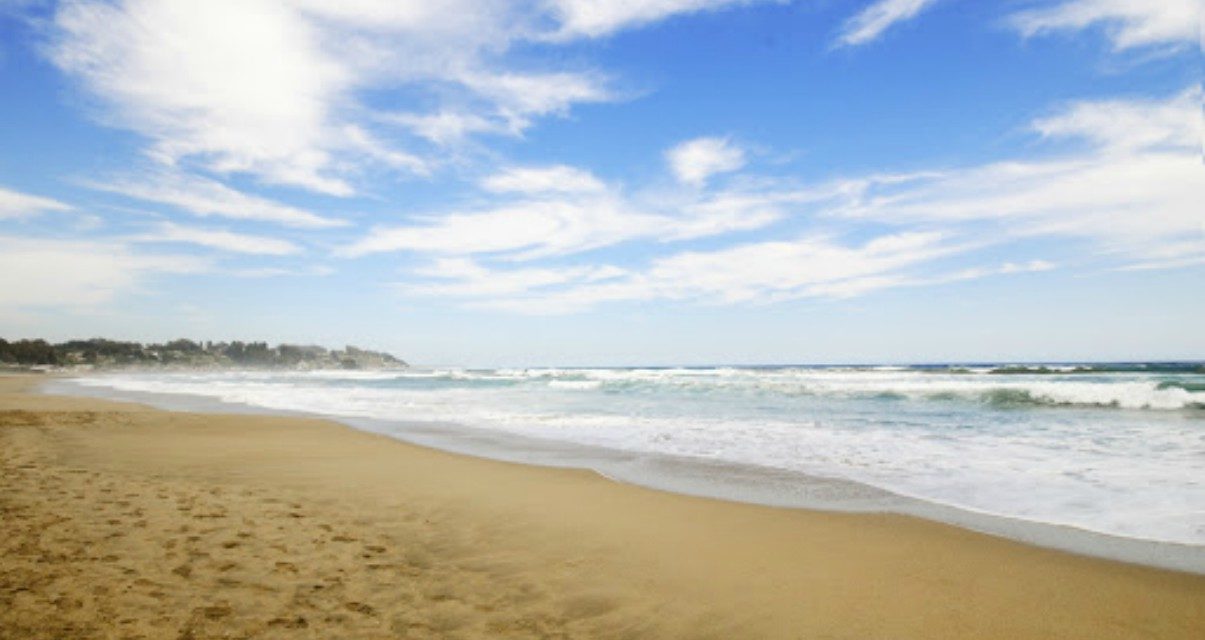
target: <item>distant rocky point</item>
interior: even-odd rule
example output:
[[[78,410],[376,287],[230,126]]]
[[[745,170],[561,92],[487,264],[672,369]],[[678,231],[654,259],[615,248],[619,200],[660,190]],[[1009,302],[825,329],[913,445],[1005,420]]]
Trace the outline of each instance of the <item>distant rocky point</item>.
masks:
[[[186,338],[159,344],[147,344],[101,339],[73,340],[53,345],[42,339],[9,341],[0,338],[0,368],[58,368],[81,369],[146,368],[197,369],[280,369],[303,370],[342,369],[394,369],[408,367],[407,363],[391,354],[361,349],[352,346],[331,350],[320,346],[280,344],[272,347],[265,342],[195,342]]]

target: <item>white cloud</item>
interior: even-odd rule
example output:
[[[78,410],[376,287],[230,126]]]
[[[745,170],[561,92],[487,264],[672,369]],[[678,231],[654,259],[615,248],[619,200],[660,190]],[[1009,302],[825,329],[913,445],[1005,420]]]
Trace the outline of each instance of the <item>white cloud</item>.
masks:
[[[608,266],[490,269],[469,260],[444,259],[414,273],[425,280],[396,287],[402,295],[447,297],[470,306],[534,315],[576,313],[604,303],[663,300],[688,301],[703,304],[765,304],[803,298],[846,299],[890,288],[931,286],[997,276],[1044,272],[1058,267],[1044,260],[944,271],[933,269],[940,259],[968,252],[976,245],[951,241],[937,232],[908,232],[875,238],[860,245],[843,244],[827,237],[806,237],[795,240],[751,243],[714,251],[682,253],[655,260],[647,270],[635,271]]]
[[[866,44],[878,38],[890,27],[900,22],[912,19],[925,9],[934,4],[936,0],[877,0],[846,21],[836,41],[837,46],[856,46]]]
[[[587,69],[519,68],[506,55],[519,42],[559,43],[604,35],[671,17],[746,2],[750,0],[632,0],[604,3],[575,0],[450,1],[434,3],[405,0],[358,0],[334,3],[315,0],[113,0],[65,0],[55,11],[48,50],[53,61],[102,100],[105,122],[133,130],[149,140],[148,155],[169,166],[196,162],[210,172],[247,174],[262,181],[343,196],[356,191],[351,180],[363,163],[380,163],[404,173],[426,173],[433,161],[389,138],[389,123],[442,146],[479,133],[520,134],[539,118],[566,114],[573,104],[616,99],[605,74]],[[360,96],[371,91],[410,89],[415,99],[381,113]]]
[[[680,182],[701,187],[713,175],[735,171],[745,166],[745,152],[726,138],[710,137],[701,137],[681,143],[666,152],[666,157],[671,169]]]
[[[208,270],[208,262],[197,258],[180,256],[139,254],[120,243],[0,237],[0,273],[20,275],[16,277],[0,278],[0,299],[6,309],[37,307],[90,307],[110,302],[118,296],[136,291],[150,278],[163,274],[192,274]]]
[[[176,173],[241,174],[269,184],[292,186],[337,196],[353,195],[365,165],[380,165],[404,174],[426,175],[445,160],[417,137],[437,146],[456,145],[477,134],[521,135],[541,118],[566,115],[575,104],[617,99],[611,80],[599,70],[514,63],[508,54],[519,43],[557,46],[576,39],[597,37],[677,16],[752,0],[639,0],[605,3],[570,0],[450,1],[432,4],[410,0],[358,0],[334,3],[311,0],[111,0],[64,0],[54,12],[46,50],[55,64],[99,99],[101,121],[139,133],[147,140],[146,155]],[[364,97],[386,91],[408,96],[404,103],[380,109]]]
[[[152,232],[138,236],[136,240],[142,242],[169,243],[184,243],[236,253],[278,256],[301,254],[302,248],[293,243],[274,238],[236,233],[226,230],[204,229],[184,226],[172,223],[162,223]]]
[[[494,102],[496,113],[506,123],[507,129],[513,132],[519,132],[530,126],[532,117],[564,114],[571,104],[582,102],[600,102],[612,99],[612,92],[606,88],[606,79],[596,74],[568,73],[523,73],[492,70],[461,74],[457,79],[467,87]]]
[[[1116,50],[1155,45],[1197,45],[1200,36],[1201,6],[1198,0],[1065,0],[1053,6],[1022,11],[1011,16],[1010,23],[1026,37],[1054,31],[1076,31],[1095,26],[1103,26]]]
[[[556,39],[570,39],[578,37],[598,37],[608,35],[622,29],[639,26],[658,21],[671,16],[708,10],[713,10],[740,4],[749,4],[758,0],[615,0],[609,1],[587,0],[549,0],[552,12],[560,23],[560,28],[551,38]]]
[[[926,278],[917,279],[907,284],[916,285],[927,285],[961,281],[999,275],[1011,275],[1027,273],[1037,273],[1049,271],[1058,268],[1055,264],[1045,260],[1037,259],[1022,263],[1008,262],[992,267],[976,267],[963,269]]]
[[[355,81],[350,71],[321,53],[321,34],[282,2],[214,0],[202,3],[183,1],[129,0],[115,4],[86,1],[63,2],[55,16],[57,34],[51,56],[58,66],[85,81],[90,89],[113,105],[110,119],[148,137],[153,143],[150,154],[168,164],[190,157],[201,158],[212,171],[250,173],[269,182],[302,186],[325,193],[347,195],[352,187],[331,173],[331,143],[327,131],[334,101]]]
[[[68,211],[74,209],[71,206],[53,199],[19,192],[0,187],[0,220],[6,219],[30,217],[51,211]]]
[[[499,120],[492,120],[478,114],[448,110],[443,110],[435,113],[425,114],[403,113],[380,115],[382,120],[399,125],[434,144],[444,146],[462,143],[468,136],[479,133],[513,133],[507,124]]]
[[[1083,241],[1083,247],[1063,242],[1058,259],[1083,263],[1083,249],[1096,254],[1109,267],[1127,269],[1169,268],[1205,264],[1205,175],[1201,158],[1200,89],[1193,88],[1168,98],[1085,101],[1068,105],[1031,123],[1032,129],[1058,153],[952,169],[873,175],[791,190],[775,180],[743,181],[747,188],[691,199],[678,192],[660,201],[637,196],[627,203],[647,217],[627,219],[623,206],[615,209],[613,233],[588,217],[594,210],[585,200],[566,217],[576,221],[565,231],[519,203],[515,211],[495,211],[494,227],[470,237],[480,218],[440,219],[425,231],[440,229],[447,253],[481,254],[494,265],[462,260],[437,261],[434,267],[415,273],[421,279],[402,288],[406,293],[449,297],[471,305],[527,313],[564,313],[614,301],[677,300],[722,304],[761,303],[806,297],[846,298],[888,288],[927,286],[986,277],[1035,273],[1057,268],[1047,259],[968,267],[966,258],[975,249],[1033,238],[1072,237]],[[514,251],[534,250],[536,256],[572,253],[605,243],[647,238],[698,237],[761,227],[782,218],[786,206],[815,206],[822,220],[856,230],[889,225],[902,229],[853,244],[833,235],[806,235],[797,239],[747,242],[719,249],[684,251],[651,259],[647,267],[605,271],[605,277],[595,277],[590,265],[513,268],[497,259],[512,260]],[[436,238],[420,236],[421,227],[403,230],[407,249],[426,252]],[[505,238],[505,232],[528,235]],[[946,264],[957,255],[961,264]],[[607,197],[623,198],[612,189]]]
[[[849,297],[886,287],[918,284],[923,276],[911,272],[914,268],[967,250],[971,245],[951,242],[940,233],[905,233],[877,237],[859,245],[847,245],[826,237],[805,237],[793,240],[748,243],[714,251],[689,251],[655,259],[648,268],[638,271],[582,267],[546,269],[489,270],[475,264],[440,263],[417,274],[429,280],[402,288],[405,293],[454,297],[473,305],[531,314],[575,312],[607,302],[651,300],[684,300],[712,304],[763,303],[806,297]]]
[[[493,298],[525,293],[533,289],[577,282],[594,282],[615,278],[625,274],[623,270],[609,266],[596,266],[560,268],[526,268],[503,270],[490,270],[471,260],[460,258],[444,258],[436,261],[430,266],[416,271],[417,275],[429,278],[435,281],[421,284],[404,284],[397,286],[400,292],[411,295],[432,295],[476,298],[481,297]]]
[[[1192,89],[1170,99],[1142,99],[1089,101],[1072,104],[1056,115],[1036,120],[1032,125],[1033,130],[1048,138],[1076,138],[1090,142],[1100,148],[1111,151],[1126,152],[1147,149],[1158,149],[1183,151],[1191,147],[1194,141],[1202,141],[1205,131],[1200,113],[1201,95],[1199,89]]]
[[[345,255],[354,256],[391,251],[406,251],[455,254],[522,252],[519,257],[530,258],[588,250],[636,237],[652,235],[665,228],[666,220],[662,217],[627,209],[623,203],[614,198],[603,196],[580,200],[538,200],[518,202],[480,211],[444,214],[423,225],[375,229],[366,237],[343,251]]]
[[[353,194],[351,179],[365,162],[381,163],[404,173],[426,173],[432,163],[373,127],[392,123],[440,145],[477,133],[520,134],[538,118],[565,114],[573,104],[615,99],[606,76],[598,71],[516,67],[505,55],[516,43],[587,37],[725,3],[714,0],[606,3],[610,9],[522,0],[486,3],[458,0],[434,4],[414,1],[373,0],[333,3],[310,0],[214,0],[199,3],[186,0],[66,0],[55,11],[48,50],[53,61],[102,100],[105,122],[135,131],[149,140],[148,155],[167,165],[198,163],[210,172],[248,174],[266,183],[289,185],[338,196]],[[391,112],[378,112],[360,97],[368,91],[409,88],[416,98]]]
[[[375,136],[358,125],[345,125],[341,131],[343,143],[347,148],[356,151],[363,157],[371,158],[391,168],[402,170],[419,175],[427,175],[431,172],[430,163],[413,154],[394,149],[383,143]]]
[[[848,191],[843,201],[831,209],[833,215],[901,224],[942,222],[948,224],[990,223],[998,227],[993,233],[1014,237],[1062,235],[1094,240],[1098,249],[1146,264],[1153,258],[1182,261],[1205,253],[1205,216],[1200,203],[1205,202],[1205,173],[1201,158],[1200,90],[1193,89],[1164,100],[1113,100],[1077,103],[1033,123],[1034,130],[1047,137],[1080,144],[1079,150],[1044,159],[1005,161],[918,176],[902,182],[879,183],[871,179]]]
[[[499,193],[513,192],[522,193],[541,193],[560,192],[565,193],[588,192],[596,192],[605,190],[605,185],[588,171],[564,165],[556,165],[544,167],[510,167],[488,177],[482,181],[481,186],[488,191]]]
[[[330,275],[335,271],[331,268],[323,265],[311,266],[313,267],[299,268],[269,267],[250,268],[229,270],[224,273],[239,278],[266,278],[289,277],[322,277]]]
[[[677,241],[761,228],[782,218],[790,206],[830,197],[804,190],[778,190],[755,192],[729,190],[701,195],[694,192],[666,195],[629,194],[608,186],[582,170],[563,167],[506,171],[485,180],[482,187],[500,193],[510,192],[519,195],[519,199],[476,210],[446,212],[425,216],[406,226],[375,228],[359,241],[338,251],[340,255],[354,257],[377,253],[399,251],[453,255],[491,254],[510,260],[531,260],[543,257],[572,254],[634,240]]]
[[[826,238],[804,238],[799,240],[752,243],[712,252],[688,252],[655,261],[648,276],[672,297],[698,296],[728,302],[816,295],[820,287],[830,287],[838,283],[891,273],[903,268],[955,252],[957,247],[946,244],[940,233],[909,233],[877,237],[859,246],[845,246]]]
[[[266,221],[293,227],[324,228],[345,225],[344,221],[320,216],[308,211],[235,190],[213,180],[169,172],[154,172],[140,177],[103,182],[86,182],[90,188],[119,194],[136,199],[167,204],[203,217],[216,216],[233,219]]]

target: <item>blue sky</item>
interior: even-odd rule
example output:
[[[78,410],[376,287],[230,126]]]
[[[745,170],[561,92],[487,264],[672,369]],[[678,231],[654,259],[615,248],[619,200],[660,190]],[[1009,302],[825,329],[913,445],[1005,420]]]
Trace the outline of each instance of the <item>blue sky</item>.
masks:
[[[255,339],[382,347],[418,363],[474,365],[661,364],[1205,358],[1205,206],[1196,0],[875,0],[387,1],[0,1],[0,336]]]

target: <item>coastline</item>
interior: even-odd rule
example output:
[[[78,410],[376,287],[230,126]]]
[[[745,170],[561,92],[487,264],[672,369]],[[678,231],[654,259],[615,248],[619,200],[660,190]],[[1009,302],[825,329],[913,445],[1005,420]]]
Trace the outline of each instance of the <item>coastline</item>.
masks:
[[[30,390],[45,377],[0,377],[0,426],[5,545],[0,599],[0,637],[89,637],[138,632],[151,637],[209,637],[230,631],[265,637],[609,637],[1066,638],[1196,637],[1205,627],[1205,576],[1127,564],[1040,548],[906,515],[837,513],[776,508],[673,494],[612,481],[590,471],[522,465],[441,452],[315,418],[181,413],[91,398],[37,395]]]
[[[943,502],[845,478],[816,475],[772,467],[661,454],[647,454],[569,442],[528,437],[444,421],[419,422],[378,419],[255,405],[202,395],[125,390],[105,385],[82,384],[77,376],[63,376],[41,386],[42,392],[148,405],[167,411],[245,415],[268,415],[323,419],[411,444],[461,455],[528,465],[590,471],[618,482],[684,495],[765,506],[830,512],[887,513],[916,517],[1058,551],[1205,575],[1205,546],[1118,536],[1060,523],[1027,519]]]

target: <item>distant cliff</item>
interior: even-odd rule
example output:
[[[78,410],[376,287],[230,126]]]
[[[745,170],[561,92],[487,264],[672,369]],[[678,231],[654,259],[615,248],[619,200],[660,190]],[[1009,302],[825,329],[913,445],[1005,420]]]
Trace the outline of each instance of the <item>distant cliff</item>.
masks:
[[[20,367],[39,366],[79,368],[134,368],[163,367],[185,369],[212,369],[259,368],[308,370],[321,369],[390,369],[407,367],[407,363],[391,354],[360,349],[353,346],[332,350],[320,346],[280,344],[272,347],[265,342],[197,342],[181,339],[159,344],[117,341],[98,338],[51,344],[44,340],[19,340],[10,342],[0,337],[0,366]]]

